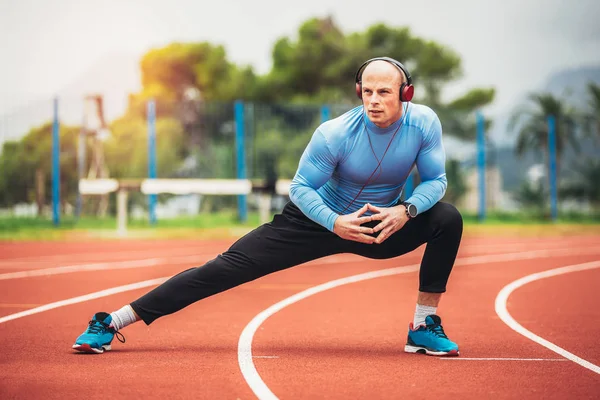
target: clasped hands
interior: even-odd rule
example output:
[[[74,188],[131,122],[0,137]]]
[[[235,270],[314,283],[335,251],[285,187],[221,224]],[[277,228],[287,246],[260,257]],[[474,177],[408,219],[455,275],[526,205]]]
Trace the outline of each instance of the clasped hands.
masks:
[[[339,216],[334,223],[334,233],[344,239],[370,244],[381,244],[394,233],[401,229],[408,220],[404,205],[400,205],[388,208],[384,207],[377,207],[367,203],[360,209],[353,213]],[[363,225],[372,221],[380,221],[377,225],[371,228]],[[374,214],[367,216],[362,216],[369,211]],[[377,237],[371,236],[380,231]]]

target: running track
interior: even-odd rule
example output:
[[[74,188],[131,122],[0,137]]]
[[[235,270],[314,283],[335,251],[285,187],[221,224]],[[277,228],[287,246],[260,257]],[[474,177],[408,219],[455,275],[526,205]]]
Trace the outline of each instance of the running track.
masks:
[[[600,391],[600,236],[563,238],[465,238],[446,293],[439,309],[447,333],[461,348],[460,358],[445,359],[402,353],[407,327],[413,313],[418,279],[417,267],[424,248],[394,260],[374,261],[350,255],[328,257],[259,279],[195,304],[148,327],[141,322],[123,330],[127,343],[113,342],[113,351],[100,355],[75,354],[70,347],[95,311],[111,311],[137,298],[168,276],[204,262],[227,248],[231,241],[129,241],[90,243],[0,243],[0,393],[0,399],[85,398],[251,399],[256,398],[306,399],[321,398],[418,399],[445,398],[468,399],[599,399]],[[555,269],[547,277],[538,273]]]

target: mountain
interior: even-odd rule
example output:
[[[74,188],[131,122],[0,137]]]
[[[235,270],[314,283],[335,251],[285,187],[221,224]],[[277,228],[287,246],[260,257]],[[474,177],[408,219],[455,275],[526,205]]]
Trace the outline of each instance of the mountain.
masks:
[[[576,108],[583,109],[587,107],[588,101],[588,84],[592,82],[600,86],[600,65],[596,65],[565,69],[552,74],[545,79],[542,84],[536,87],[527,88],[522,97],[515,100],[515,106],[498,112],[489,116],[493,121],[493,125],[488,134],[498,146],[512,146],[516,139],[516,133],[508,131],[508,122],[510,118],[516,111],[518,107],[528,104],[528,95],[535,93],[549,93],[555,96],[560,97],[568,104]]]
[[[587,103],[588,91],[587,87],[590,81],[600,85],[600,66],[587,66],[583,67],[575,68],[560,71],[550,76],[542,86],[541,91],[545,91],[557,96],[564,96],[564,100],[576,107],[586,107]]]
[[[528,180],[528,173],[534,170],[539,165],[545,165],[546,161],[543,155],[538,152],[530,151],[518,157],[515,152],[516,133],[508,131],[507,126],[513,110],[506,110],[496,115],[489,115],[493,120],[493,126],[488,133],[490,139],[486,160],[488,166],[494,166],[500,170],[503,190],[510,192],[517,190],[523,181]],[[517,100],[515,104],[526,104],[528,94],[544,92],[563,97],[565,102],[577,108],[583,109],[587,107],[588,99],[588,85],[591,81],[600,86],[600,66],[586,66],[577,68],[566,69],[550,75],[539,87],[530,89],[523,98]],[[581,140],[579,144],[581,150],[578,154],[572,148],[568,148],[563,157],[560,178],[566,180],[575,177],[578,172],[572,167],[583,160],[596,157],[600,150],[597,144],[590,140]],[[475,168],[477,164],[476,146],[474,142],[461,141],[451,137],[444,137],[448,158],[458,159],[466,169]]]

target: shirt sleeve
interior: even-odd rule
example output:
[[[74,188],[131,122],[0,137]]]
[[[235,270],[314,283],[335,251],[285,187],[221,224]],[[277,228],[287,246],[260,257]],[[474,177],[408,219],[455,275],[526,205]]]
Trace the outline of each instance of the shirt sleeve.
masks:
[[[417,186],[410,197],[406,201],[416,206],[418,213],[427,211],[443,198],[447,187],[447,181],[445,169],[445,165],[446,157],[442,139],[442,129],[440,120],[436,115],[432,124],[425,136],[420,150],[416,160],[416,165],[422,182]]]
[[[331,208],[327,206],[320,195],[317,190],[330,179],[337,164],[337,158],[333,155],[325,137],[318,128],[313,135],[299,162],[299,166],[290,186],[290,199],[307,217],[323,226],[333,232],[334,223],[338,216]]]

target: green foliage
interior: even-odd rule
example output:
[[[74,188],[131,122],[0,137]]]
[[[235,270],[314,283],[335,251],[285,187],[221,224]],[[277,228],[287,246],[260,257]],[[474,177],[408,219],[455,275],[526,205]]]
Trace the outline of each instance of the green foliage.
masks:
[[[586,200],[596,210],[600,210],[600,159],[594,158],[579,160],[574,168],[577,173],[576,177],[562,186],[559,193],[562,198],[581,200]]]
[[[509,121],[509,130],[513,130],[520,123],[515,151],[519,155],[523,155],[526,151],[532,150],[546,155],[548,161],[548,139],[549,135],[548,116],[554,116],[555,120],[556,155],[556,166],[557,180],[560,173],[561,160],[567,146],[571,145],[575,150],[579,150],[577,139],[576,124],[573,110],[569,109],[562,101],[550,94],[543,93],[539,94],[533,94],[529,97],[530,101],[536,108],[514,114]],[[545,190],[541,185],[537,193],[524,185],[518,194],[521,204],[528,205],[527,195],[540,204],[539,196],[546,196],[550,183]],[[550,179],[549,164],[546,161],[546,176]]]
[[[516,150],[520,156],[527,150],[540,150],[546,153],[548,146],[548,116],[555,116],[556,134],[556,142],[557,160],[559,161],[568,144],[577,146],[575,128],[575,122],[572,111],[559,99],[550,94],[542,93],[540,94],[532,94],[529,98],[536,108],[517,113],[511,117],[509,125],[509,130],[514,129],[519,122],[525,119],[525,123],[518,131],[518,136]]]
[[[110,176],[117,179],[130,178],[143,178],[148,176],[148,133],[146,121],[139,118],[132,119],[128,118],[120,118],[111,124],[111,136],[104,145],[105,161],[110,170]],[[181,125],[177,120],[170,118],[157,119],[156,128],[157,172],[158,177],[169,177],[180,167],[181,160],[185,150],[184,134]]]
[[[159,219],[156,225],[150,225],[147,219],[130,219],[128,226],[128,239],[142,238],[147,239],[186,238],[207,238],[213,240],[220,238],[235,239],[255,228],[261,223],[258,213],[249,211],[247,223],[240,222],[236,211],[225,211],[201,213],[195,216],[189,216],[163,220]],[[552,222],[535,215],[521,212],[513,213],[489,212],[483,224],[475,213],[462,212],[465,228],[472,232],[483,234],[519,236],[528,235],[555,234],[575,235],[579,236],[585,233],[597,233],[600,229],[600,213],[562,213],[557,222]],[[63,217],[58,228],[54,226],[50,218],[32,218],[0,217],[0,240],[11,240],[65,241],[71,239],[107,240],[124,239],[116,235],[117,220],[113,217],[102,218],[84,217],[78,220],[71,217]]]
[[[584,130],[586,135],[593,138],[596,144],[600,144],[600,86],[593,83],[589,83],[588,88],[589,97],[588,108],[584,113]]]
[[[359,65],[369,58],[386,55],[400,60],[410,69],[419,95],[414,101],[427,104],[443,115],[442,122],[460,121],[475,109],[489,104],[494,98],[494,89],[473,89],[446,106],[440,100],[444,85],[461,75],[461,60],[456,52],[442,44],[415,36],[408,27],[392,27],[376,23],[362,32],[343,33],[331,18],[312,18],[300,25],[296,38],[280,37],[272,48],[272,68],[266,75],[256,75],[251,67],[237,65],[229,61],[224,47],[206,42],[174,43],[150,50],[141,58],[142,91],[130,95],[128,109],[122,117],[112,122],[110,127],[112,135],[104,144],[105,162],[112,178],[141,178],[147,176],[147,136],[146,109],[149,98],[156,100],[158,177],[233,177],[235,169],[232,102],[237,99],[246,100],[256,105],[268,103],[267,111],[250,122],[247,131],[253,132],[247,148],[252,156],[254,179],[268,176],[293,177],[303,150],[320,121],[318,105],[325,104],[343,105],[345,110],[359,103],[354,91],[354,76]],[[45,197],[48,204],[50,196],[50,124],[34,130],[19,143],[7,143],[0,159],[0,205],[10,205],[20,201],[31,202],[35,196],[35,173],[39,168],[45,176]],[[71,203],[75,201],[77,180],[76,139],[78,127],[61,127],[61,180],[64,193],[62,199]],[[472,124],[457,124],[446,133],[469,137],[472,133]]]
[[[530,95],[529,100],[534,107],[513,115],[509,123],[509,130],[516,129],[518,134],[515,151],[520,155],[532,150],[546,155],[546,177],[550,176],[548,169],[548,116],[555,116],[557,170],[557,174],[564,168],[563,163],[564,154],[570,146],[577,154],[581,150],[579,141],[582,137],[577,128],[579,124],[583,133],[600,141],[600,87],[590,82],[589,87],[589,108],[584,113],[583,125],[580,119],[581,113],[571,108],[557,97],[547,93],[539,93]],[[575,177],[564,183],[559,188],[559,195],[561,199],[573,199],[579,201],[586,201],[597,210],[600,204],[600,164],[595,158],[577,160],[574,165],[566,167],[575,171]],[[526,207],[541,209],[545,207],[548,197],[548,185],[533,186],[524,183],[517,195],[518,200]]]
[[[300,95],[312,96],[318,94],[319,90],[337,87],[345,80],[346,84],[352,81],[345,77],[348,71],[341,71],[339,63],[346,56],[345,39],[343,34],[335,25],[331,19],[320,20],[315,18],[303,23],[299,30],[299,39],[295,44],[289,38],[282,38],[277,41],[272,51],[273,67],[266,81],[266,91],[263,95],[262,100],[275,101],[284,99],[288,100]]]
[[[22,202],[36,202],[36,171],[40,171],[43,177],[44,187],[44,198],[46,205],[51,201],[52,147],[52,123],[47,123],[39,127],[34,128],[18,142],[5,142],[0,160],[0,206],[7,206]],[[60,131],[60,161],[61,201],[73,203],[78,180],[77,173],[77,138],[79,131],[77,127],[61,126]]]
[[[227,61],[224,46],[216,46],[206,42],[200,43],[173,43],[165,47],[149,51],[141,60],[142,84],[146,94],[160,94],[165,100],[180,101],[184,99],[188,90],[194,88],[199,90],[204,100],[225,100],[230,101],[238,98],[242,91],[252,91],[246,84],[254,79],[254,75],[251,69],[247,67],[240,68]]]
[[[441,44],[414,36],[408,27],[390,27],[380,23],[370,26],[366,31],[344,34],[330,17],[309,19],[299,26],[296,40],[289,37],[281,37],[275,42],[272,52],[273,65],[270,72],[263,76],[256,76],[250,67],[239,67],[229,62],[223,47],[204,42],[200,43],[174,43],[148,52],[141,61],[143,91],[132,97],[132,107],[142,111],[141,104],[150,98],[155,98],[163,110],[169,110],[169,104],[186,99],[186,91],[197,89],[204,100],[230,101],[237,99],[265,102],[324,103],[357,104],[354,92],[354,76],[359,65],[369,58],[386,55],[402,61],[410,70],[418,90],[423,92],[422,98],[415,101],[426,103],[436,108],[443,105],[440,99],[443,85],[461,76],[461,58],[455,51]],[[494,96],[494,89],[475,89],[464,95],[471,103],[463,101],[461,111],[490,104]]]
[[[458,98],[449,103],[448,106],[451,110],[467,112],[484,106],[492,102],[495,96],[495,88],[482,89],[484,88],[478,88],[470,91]]]
[[[273,105],[262,105],[255,108],[256,118],[254,145],[254,168],[256,172],[255,178],[266,178],[266,174],[271,173],[270,168],[281,178],[291,179],[296,171],[299,160],[315,129],[319,124],[320,120],[319,107],[312,106],[282,105],[277,104]]]
[[[590,114],[596,117],[600,117],[600,85],[592,83],[588,83],[589,101],[589,108]]]
[[[548,196],[548,191],[539,183],[535,183],[528,181],[524,181],[521,185],[518,191],[514,195],[516,201],[522,205],[523,209],[528,210],[531,214],[540,215],[543,211],[547,202]]]

